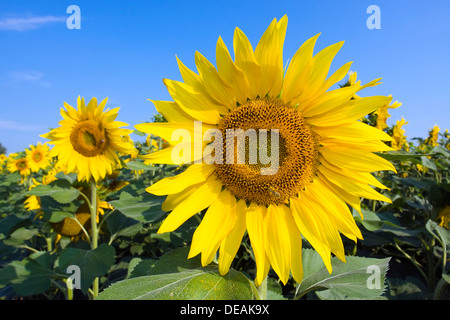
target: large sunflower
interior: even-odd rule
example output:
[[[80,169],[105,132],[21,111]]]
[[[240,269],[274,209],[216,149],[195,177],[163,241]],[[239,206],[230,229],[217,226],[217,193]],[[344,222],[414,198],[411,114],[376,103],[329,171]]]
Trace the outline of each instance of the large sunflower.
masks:
[[[378,84],[378,79],[363,86],[359,82],[351,86],[330,89],[348,74],[351,63],[347,63],[327,77],[332,60],[343,43],[334,44],[313,55],[313,50],[318,34],[306,41],[294,55],[284,73],[283,46],[287,24],[286,16],[279,21],[273,20],[254,50],[245,34],[237,27],[234,34],[234,62],[220,36],[216,48],[217,69],[202,55],[196,51],[195,58],[198,75],[178,60],[183,82],[163,80],[174,102],[153,101],[157,110],[167,119],[168,123],[148,123],[136,125],[137,130],[161,136],[172,145],[161,151],[146,155],[144,159],[157,163],[176,163],[172,155],[177,154],[181,146],[194,146],[196,139],[210,129],[218,130],[224,137],[228,129],[254,130],[258,134],[278,128],[278,170],[272,174],[262,174],[262,169],[267,167],[267,161],[249,162],[249,148],[242,149],[247,160],[243,163],[220,161],[199,163],[199,154],[197,149],[186,158],[193,163],[182,174],[159,181],[146,189],[149,193],[167,196],[162,209],[171,212],[162,224],[158,232],[163,233],[175,230],[189,218],[202,210],[207,209],[202,221],[193,236],[189,257],[201,254],[202,265],[210,264],[219,249],[219,269],[222,274],[227,273],[246,231],[249,237],[257,265],[255,284],[260,285],[271,266],[284,284],[288,281],[290,273],[297,282],[303,278],[301,252],[303,235],[321,256],[327,269],[331,272],[331,252],[345,262],[344,248],[340,233],[355,241],[362,237],[349,208],[351,206],[361,213],[360,197],[389,202],[388,198],[375,191],[371,186],[386,189],[370,172],[395,169],[393,165],[372,152],[392,150],[380,140],[392,140],[387,134],[358,120],[390,102],[391,97],[379,96],[353,98],[359,90]],[[226,139],[221,150],[217,145],[211,155],[220,160],[232,143]],[[189,130],[193,138],[179,143],[176,129]],[[211,150],[210,138],[202,144],[203,151]],[[194,125],[194,121],[201,121],[202,127]],[[268,144],[275,144],[269,139]]]
[[[133,142],[126,137],[133,131],[129,129],[118,128],[129,124],[118,121],[113,121],[117,118],[119,108],[104,110],[107,100],[106,98],[97,106],[97,99],[93,97],[86,107],[84,99],[79,97],[77,101],[78,108],[76,109],[64,102],[65,110],[61,107],[61,114],[64,119],[59,122],[61,126],[41,136],[51,140],[49,143],[54,145],[50,153],[50,157],[58,157],[58,164],[62,167],[66,167],[68,172],[76,172],[78,175],[78,180],[85,180],[89,181],[92,177],[97,181],[112,173],[115,168],[120,165],[118,153],[127,154],[134,152]]]

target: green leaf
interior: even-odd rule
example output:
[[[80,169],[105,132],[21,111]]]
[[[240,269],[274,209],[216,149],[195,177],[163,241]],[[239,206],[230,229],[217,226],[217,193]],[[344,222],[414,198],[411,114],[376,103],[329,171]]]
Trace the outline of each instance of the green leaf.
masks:
[[[220,276],[217,266],[202,267],[198,258],[187,259],[188,248],[181,248],[170,252],[157,261],[151,260],[144,260],[135,266],[132,273],[145,274],[149,275],[136,277],[118,282],[101,292],[97,299],[102,300],[202,300],[218,299],[229,300],[235,299],[244,300],[252,299],[254,294],[254,287],[250,280],[242,273],[232,269],[224,276]],[[143,262],[146,268],[139,268]]]
[[[450,275],[442,274],[442,278],[449,284],[450,284]]]
[[[42,197],[46,196],[50,196],[55,200],[60,203],[65,204],[69,203],[77,199],[80,194],[80,191],[72,186],[68,180],[57,180],[47,185],[38,185],[29,191],[24,194],[27,195],[34,195]]]
[[[161,205],[165,198],[152,195],[147,193],[139,196],[134,197],[130,197],[128,193],[123,192],[118,200],[111,201],[110,204],[116,209],[126,216],[135,220],[142,222],[152,222],[156,221],[165,215],[165,212],[161,210]],[[122,194],[127,195],[122,198]]]
[[[80,273],[81,291],[85,294],[95,278],[105,275],[113,264],[115,263],[115,248],[106,244],[100,244],[95,250],[86,250],[67,247],[61,253],[58,260],[58,266],[61,270],[62,273],[65,273],[68,267],[72,265],[78,266],[80,269],[81,275]]]
[[[75,218],[75,213],[82,203],[76,199],[68,203],[61,203],[57,201],[51,197],[41,197],[40,203],[43,213],[44,211],[43,220],[48,221],[55,223],[62,221],[64,218],[68,217]]]
[[[446,229],[441,227],[435,222],[431,220],[427,220],[429,221],[426,224],[426,228],[442,245],[444,249],[445,250],[450,253],[450,232]]]
[[[384,226],[390,226],[399,228],[399,226],[393,217],[389,217],[389,218],[385,215],[380,215],[374,212],[369,210],[361,209],[363,216],[363,220],[360,215],[357,211],[353,209],[353,215],[354,219],[360,223],[369,231],[373,231],[378,230]]]
[[[332,266],[333,270],[330,275],[328,271],[324,266],[318,253],[311,249],[302,249],[302,257],[304,269],[304,278],[297,288],[296,296],[300,297],[310,291],[314,291],[320,299],[380,299],[385,289],[385,278],[390,258],[380,259],[359,257],[355,256],[347,256],[345,263],[339,260],[335,257],[332,258]],[[326,289],[319,292],[318,289]]]
[[[434,162],[431,161],[431,160],[424,156],[422,156],[421,159],[421,163],[423,166],[428,168],[436,172],[437,170],[437,168]]]
[[[55,258],[48,252],[40,251],[30,255],[30,256],[21,261],[14,261],[6,266],[6,267],[0,270],[0,284],[11,284],[16,293],[21,296],[25,296],[43,293],[50,287],[51,281],[51,277],[56,274],[51,270]]]
[[[217,267],[205,267],[203,268],[187,270],[175,273],[163,274],[159,274],[134,278],[122,281],[114,284],[102,292],[98,297],[99,300],[212,300],[233,300],[231,299],[245,300],[252,299],[253,293],[249,280],[241,273],[232,269],[224,276],[220,275]]]
[[[118,236],[133,236],[142,229],[142,223],[126,216],[120,212],[114,210],[108,217],[106,221],[109,230],[111,235]]]
[[[436,182],[432,180],[427,180],[423,179],[419,180],[414,178],[408,178],[410,177],[405,178],[401,178],[394,176],[392,180],[397,181],[405,185],[414,187],[420,189],[424,189],[424,190],[428,189],[434,185],[436,184]]]
[[[426,154],[413,154],[408,152],[402,151],[391,151],[393,152],[379,153],[376,154],[390,161],[397,160],[402,161],[415,160],[421,158],[419,157],[427,156],[431,156],[435,155],[434,153]]]
[[[151,171],[155,171],[160,170],[160,168],[153,166],[144,164],[143,162],[139,161],[131,161],[126,164],[127,168],[131,170],[136,170],[136,171],[140,170]]]

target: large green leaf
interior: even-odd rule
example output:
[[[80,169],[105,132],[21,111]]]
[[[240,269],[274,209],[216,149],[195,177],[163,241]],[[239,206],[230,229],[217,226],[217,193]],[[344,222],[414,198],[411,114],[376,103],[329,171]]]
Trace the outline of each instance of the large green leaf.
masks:
[[[0,284],[11,284],[15,292],[20,296],[25,296],[43,293],[50,287],[51,281],[51,277],[56,274],[51,270],[55,258],[48,252],[40,251],[32,254],[24,260],[18,261],[13,261],[4,268],[0,270]]]
[[[303,280],[299,285],[296,292],[297,298],[301,297],[310,291],[314,291],[320,299],[380,299],[385,289],[385,278],[390,258],[380,259],[351,256],[347,256],[345,263],[334,257],[332,259],[332,273],[330,274],[324,266],[318,253],[310,249],[302,249],[302,257],[304,269],[304,276]]]
[[[115,248],[106,244],[100,244],[95,250],[86,250],[68,247],[63,250],[60,255],[58,261],[58,266],[64,274],[69,266],[77,266],[80,270],[80,283],[82,292],[86,293],[95,278],[106,274],[115,261]]]
[[[72,186],[72,184],[67,180],[56,180],[51,183],[47,185],[38,185],[33,188],[26,193],[26,195],[34,195],[42,197],[46,196],[50,196],[55,200],[60,203],[69,203],[77,199],[80,194],[80,191]]]
[[[163,274],[133,278],[116,283],[102,292],[98,297],[99,300],[206,300],[229,300],[233,299],[244,300],[252,299],[253,293],[249,280],[241,273],[235,270],[231,269],[227,275],[223,276],[220,275],[217,267],[205,267],[197,269],[187,270],[175,273]]]
[[[97,298],[101,300],[178,300],[201,300],[222,299],[229,300],[234,299],[245,300],[252,299],[254,294],[254,287],[250,280],[242,273],[232,269],[224,276],[220,276],[217,266],[201,267],[198,258],[187,259],[187,248],[181,248],[170,252],[157,261],[149,260],[143,260],[137,266],[133,266],[133,273],[140,275],[147,274],[118,282],[103,291]]]
[[[153,222],[159,219],[166,214],[161,209],[161,205],[165,198],[152,195],[147,193],[137,196],[132,196],[126,192],[122,192],[119,199],[109,202],[112,206],[126,216],[135,220],[142,222]]]

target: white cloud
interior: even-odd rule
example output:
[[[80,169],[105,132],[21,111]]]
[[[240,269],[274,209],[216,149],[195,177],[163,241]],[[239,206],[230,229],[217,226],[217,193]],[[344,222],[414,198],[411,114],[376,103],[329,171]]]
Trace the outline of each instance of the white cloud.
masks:
[[[25,131],[41,131],[43,128],[36,126],[25,124],[21,124],[14,121],[4,120],[0,120],[0,130],[6,130]]]
[[[9,79],[10,79],[9,83],[24,83],[22,82],[38,84],[45,87],[49,87],[50,86],[50,82],[44,80],[45,74],[41,72],[32,70],[28,70],[30,71],[13,71],[9,73]]]
[[[21,18],[8,18],[0,19],[0,30],[6,30],[23,31],[38,28],[51,23],[58,22],[62,22],[67,20],[67,17],[61,16],[54,16],[49,15],[45,16],[41,16]]]

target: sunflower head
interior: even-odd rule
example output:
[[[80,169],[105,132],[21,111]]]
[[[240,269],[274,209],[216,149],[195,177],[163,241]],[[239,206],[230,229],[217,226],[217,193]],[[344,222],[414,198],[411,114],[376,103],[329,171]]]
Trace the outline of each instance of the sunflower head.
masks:
[[[409,146],[406,140],[407,136],[405,136],[405,131],[402,127],[409,123],[402,118],[401,120],[397,120],[396,124],[393,128],[393,132],[392,135],[393,141],[391,141],[391,146],[396,150],[400,150],[404,148],[404,149],[408,151],[409,150]]]
[[[348,207],[352,207],[361,213],[360,197],[390,202],[390,199],[374,190],[372,186],[386,189],[370,172],[395,169],[393,165],[372,152],[394,150],[382,142],[393,140],[386,132],[358,121],[363,117],[390,103],[393,97],[381,96],[362,97],[356,94],[366,88],[379,84],[379,78],[363,85],[352,76],[348,85],[331,88],[348,74],[352,62],[345,64],[329,75],[331,63],[344,42],[336,43],[314,54],[314,46],[319,35],[314,36],[301,45],[285,69],[283,58],[283,46],[287,25],[287,16],[278,21],[274,19],[254,49],[247,37],[240,29],[236,28],[233,41],[234,61],[220,36],[216,46],[216,67],[197,51],[195,55],[196,72],[189,69],[177,59],[183,81],[163,80],[174,101],[153,101],[157,110],[168,121],[163,123],[146,123],[135,126],[140,131],[162,137],[170,144],[167,148],[142,156],[146,161],[154,163],[177,164],[175,157],[180,151],[187,154],[188,168],[177,176],[166,178],[146,188],[149,193],[167,196],[162,208],[170,213],[159,228],[160,233],[173,231],[195,214],[204,212],[203,220],[193,236],[189,257],[201,254],[202,265],[208,265],[219,251],[219,270],[223,275],[227,272],[236,254],[243,236],[247,232],[252,246],[257,267],[255,282],[259,286],[272,267],[284,284],[291,274],[296,281],[301,281],[303,276],[301,256],[302,236],[309,242],[321,256],[327,269],[331,272],[331,253],[345,262],[345,255],[341,234],[355,241],[363,238]],[[179,142],[178,129],[187,132]]]
[[[50,166],[51,162],[51,158],[49,156],[49,152],[50,152],[49,148],[47,144],[41,144],[39,141],[36,146],[30,145],[30,148],[25,150],[26,152],[26,157],[28,161],[30,168],[32,172],[37,172],[41,169],[45,169]]]
[[[31,172],[29,163],[26,157],[17,157],[14,155],[10,155],[8,159],[7,168],[11,173],[15,172],[19,172],[22,177],[24,177],[28,176]]]
[[[58,157],[58,163],[60,167],[66,168],[65,172],[77,172],[79,180],[90,180],[91,177],[97,181],[104,178],[107,174],[111,174],[114,169],[120,165],[119,154],[129,154],[135,151],[134,146],[131,140],[126,138],[133,130],[118,128],[128,124],[114,120],[117,116],[119,108],[104,110],[107,100],[106,98],[98,105],[95,97],[86,105],[83,98],[79,97],[77,103],[77,109],[76,109],[64,102],[65,110],[61,108],[61,114],[64,119],[59,122],[59,127],[42,136],[51,140],[49,143],[54,145],[50,153],[51,157]]]

